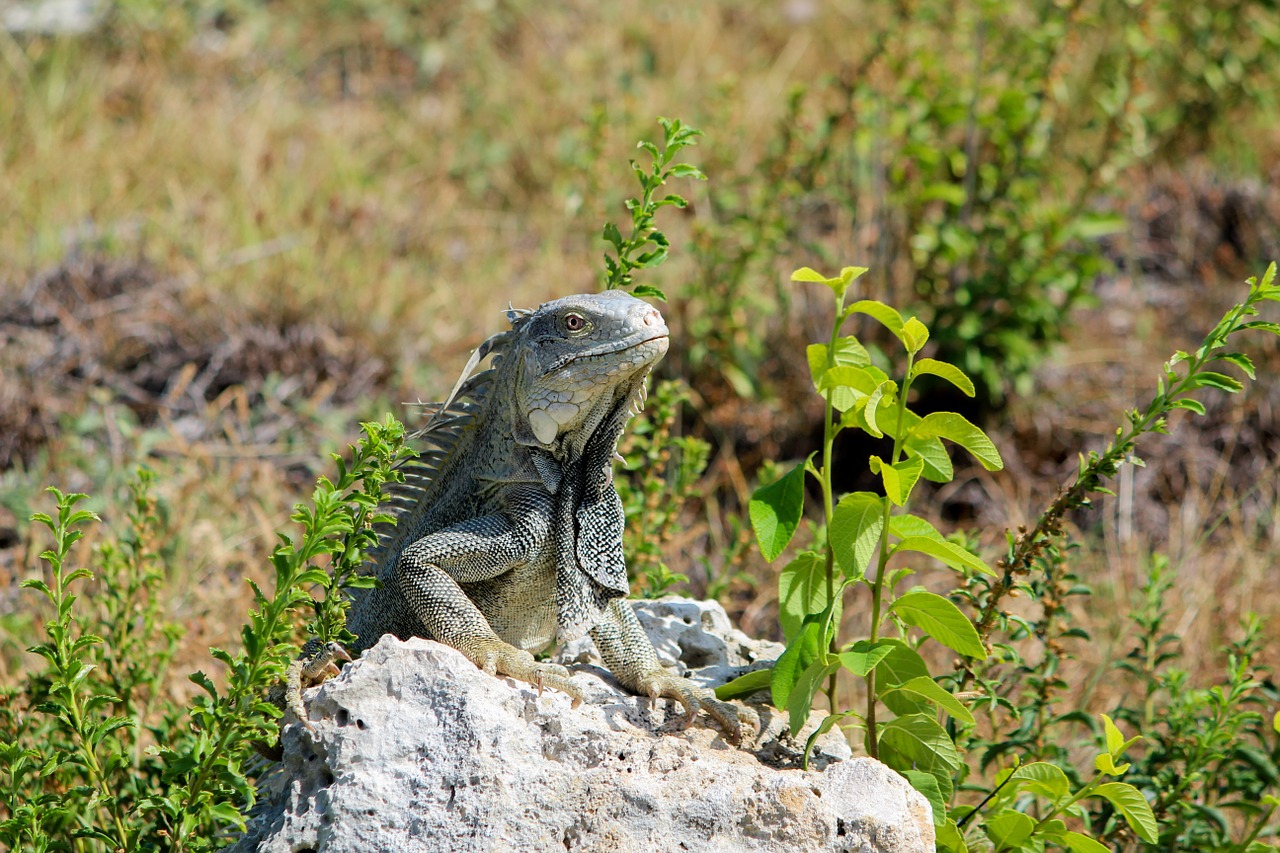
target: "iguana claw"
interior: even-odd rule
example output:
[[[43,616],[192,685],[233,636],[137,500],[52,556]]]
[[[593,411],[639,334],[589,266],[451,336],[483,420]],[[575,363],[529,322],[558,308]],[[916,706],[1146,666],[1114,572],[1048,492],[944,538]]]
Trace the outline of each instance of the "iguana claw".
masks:
[[[564,667],[553,663],[536,661],[532,654],[496,639],[481,639],[466,643],[467,648],[460,650],[487,674],[507,676],[536,686],[540,696],[545,688],[550,688],[566,694],[572,699],[572,707],[578,707],[584,698],[582,692],[570,679],[570,672]]]
[[[268,692],[268,700],[278,707],[289,710],[308,731],[314,732],[314,728],[309,719],[302,697],[302,691],[319,684],[341,671],[336,661],[351,662],[352,658],[343,646],[337,642],[323,643],[318,639],[311,639],[303,648],[300,654],[286,669],[284,680],[274,685]],[[255,750],[270,760],[279,761],[283,755],[283,747],[278,738],[275,744],[268,744],[262,741],[255,741],[251,744]]]
[[[680,703],[684,710],[683,725],[687,727],[692,724],[700,710],[705,710],[724,731],[729,740],[735,744],[753,740],[760,731],[760,722],[756,713],[748,707],[735,705],[718,699],[712,690],[699,686],[689,679],[664,673],[646,679],[642,689],[654,701],[661,697],[673,699]]]
[[[316,638],[305,644],[299,657],[292,662],[286,671],[283,702],[309,730],[314,730],[308,718],[301,695],[303,690],[316,686],[341,671],[336,661],[351,662],[352,658],[343,646],[336,642],[323,643]]]

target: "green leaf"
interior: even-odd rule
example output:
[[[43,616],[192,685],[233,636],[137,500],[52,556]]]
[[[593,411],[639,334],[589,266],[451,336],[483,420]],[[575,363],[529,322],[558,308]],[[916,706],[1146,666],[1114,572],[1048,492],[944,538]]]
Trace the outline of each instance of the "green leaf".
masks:
[[[1058,842],[1072,853],[1111,853],[1111,849],[1086,835],[1072,831],[1067,831],[1058,836]]]
[[[893,650],[894,646],[889,642],[878,642],[874,644],[867,640],[856,641],[848,650],[839,653],[838,658],[844,668],[859,677],[865,677]]]
[[[637,284],[632,289],[633,296],[653,298],[666,303],[667,299],[665,292],[658,288],[647,284]]]
[[[1139,790],[1133,786],[1123,782],[1107,782],[1093,789],[1090,796],[1106,799],[1121,813],[1135,833],[1145,841],[1151,844],[1157,843],[1158,829],[1154,815],[1148,803]]]
[[[858,279],[868,272],[869,268],[865,267],[851,266],[846,266],[841,269],[840,279],[846,282],[846,284],[850,284]]]
[[[937,833],[936,835],[938,850],[947,853],[968,853],[968,848],[963,835],[955,821],[950,815],[945,815],[945,823],[939,823],[939,817],[936,813],[934,817]]]
[[[963,655],[981,660],[988,656],[976,629],[968,618],[948,598],[926,591],[915,591],[902,596],[894,601],[889,610],[909,624],[919,628],[935,640]]]
[[[839,667],[838,663],[827,662],[822,656],[812,662],[798,678],[788,698],[789,725],[792,737],[796,737],[807,722],[812,709],[814,696],[821,687],[824,680]]]
[[[893,688],[916,677],[929,675],[926,665],[918,653],[900,640],[883,640],[880,642],[890,646],[890,650],[875,667],[877,693],[883,700],[888,708],[899,716],[930,711],[931,705],[911,695],[892,692]]]
[[[1111,776],[1121,776],[1130,768],[1131,764],[1127,762],[1116,765],[1115,761],[1112,755],[1106,752],[1102,752],[1095,756],[1094,766],[1101,773]]]
[[[830,602],[827,593],[825,560],[813,551],[803,551],[784,567],[779,577],[779,616],[784,635],[788,642],[796,636],[807,617],[824,611]]]
[[[922,375],[932,375],[945,379],[970,397],[975,397],[975,387],[967,375],[959,368],[951,364],[930,358],[921,358],[914,363],[911,370],[912,379]]]
[[[830,288],[838,299],[842,299],[850,284],[866,272],[868,268],[862,267],[844,267],[839,276],[832,278],[825,277],[808,267],[803,267],[792,273],[791,281],[821,283]]]
[[[803,755],[802,764],[803,769],[807,770],[809,758],[819,738],[843,720],[851,716],[858,716],[852,711],[840,712],[842,713],[827,714],[814,729],[807,739]]]
[[[908,759],[921,769],[930,770],[941,766],[953,770],[961,766],[962,762],[953,742],[949,736],[932,715],[916,713],[898,717],[880,727],[880,741]]]
[[[807,266],[798,269],[793,272],[790,278],[791,281],[805,283],[820,283],[825,284],[830,280],[826,277]]]
[[[1231,393],[1236,393],[1243,389],[1243,384],[1238,380],[1224,374],[1211,371],[1200,371],[1190,378],[1190,387],[1196,388],[1203,387],[1213,387]]]
[[[1006,809],[986,818],[983,824],[985,832],[992,842],[996,850],[1017,850],[1030,838],[1035,828],[1035,821],[1025,814],[1011,809]]]
[[[669,173],[671,177],[678,178],[692,178],[696,180],[706,180],[705,174],[697,168],[689,164],[683,163],[672,166]]]
[[[715,688],[715,696],[722,701],[728,701],[749,696],[761,690],[769,689],[772,681],[772,668],[764,668],[749,672]]]
[[[909,435],[904,442],[906,453],[920,457],[924,464],[923,476],[932,482],[939,483],[948,483],[954,478],[954,470],[948,454],[940,439],[935,437],[923,438]]]
[[[619,251],[621,251],[624,241],[617,225],[613,223],[606,223],[603,229],[602,237]]]
[[[1056,805],[1070,796],[1070,786],[1069,779],[1061,768],[1047,762],[1031,762],[1020,766],[1010,775],[1011,780],[1018,783],[1022,789],[1042,797]]]
[[[857,580],[863,577],[879,542],[884,523],[884,498],[869,492],[854,492],[843,496],[835,508],[829,530],[829,539],[837,562],[846,577],[851,580]]]
[[[1248,356],[1243,353],[1237,352],[1232,352],[1223,354],[1216,357],[1219,360],[1225,361],[1238,367],[1251,379],[1256,379],[1256,372],[1252,361]]]
[[[828,354],[828,345],[823,343],[810,344],[806,349],[806,355],[815,387],[829,367],[845,366],[858,367],[867,367],[871,365],[871,360],[868,352],[853,335],[836,338],[836,345],[831,364],[827,364]]]
[[[918,457],[912,457],[890,466],[874,454],[868,461],[872,472],[880,474],[888,499],[897,506],[904,506],[909,499],[911,492],[919,478],[924,466],[923,460]]]
[[[1257,329],[1267,331],[1280,336],[1280,324],[1268,321],[1250,321],[1239,326],[1239,330],[1246,330]]]
[[[1202,416],[1206,414],[1206,410],[1203,404],[1192,398],[1178,398],[1170,401],[1171,408],[1184,409]]]
[[[903,323],[901,338],[908,352],[913,355],[922,350],[929,338],[929,329],[915,317],[911,317]]]
[[[994,577],[996,573],[978,557],[959,545],[948,541],[935,539],[929,536],[912,536],[903,539],[891,549],[891,555],[903,551],[913,551],[933,556],[952,568],[959,570],[966,568]]]
[[[912,769],[907,769],[900,772],[910,783],[914,789],[925,797],[929,801],[935,824],[946,819],[946,806],[948,798],[944,797],[937,777],[924,771]]]
[[[853,366],[835,366],[823,373],[817,385],[818,391],[825,396],[830,395],[832,406],[838,411],[845,412],[858,400],[866,396],[870,391],[863,391],[867,386],[871,386],[871,391],[875,390],[875,377],[867,369]]]
[[[951,716],[967,724],[974,724],[975,720],[971,712],[952,694],[931,678],[926,676],[919,676],[891,689],[915,694],[944,710]]]
[[[897,390],[897,384],[891,380],[884,380],[867,397],[863,413],[864,420],[869,426],[877,424],[877,413],[882,402],[887,399],[891,404],[894,400]],[[884,434],[877,429],[869,429],[872,435],[878,438]]]
[[[869,467],[873,474],[880,474],[887,498],[896,505],[902,506],[900,477],[897,470],[883,461],[878,455],[871,455],[869,459]]]
[[[1109,715],[1103,713],[1101,717],[1104,725],[1105,743],[1107,751],[1112,755],[1119,755],[1124,747],[1124,737]]]
[[[1004,467],[999,452],[983,431],[959,414],[948,412],[940,412],[926,415],[911,431],[915,435],[921,437],[939,437],[960,445],[970,452],[988,470],[999,470]]]
[[[772,562],[786,547],[796,530],[803,512],[804,496],[804,465],[798,465],[776,482],[756,490],[749,503],[749,515],[762,552],[766,560]]]
[[[825,653],[825,621],[823,616],[810,616],[806,620],[796,637],[787,647],[774,666],[771,681],[771,695],[774,706],[781,709],[789,708],[788,701],[792,691],[800,677],[816,659]]]
[[[897,337],[902,340],[903,321],[899,313],[891,307],[881,302],[874,300],[859,300],[845,310],[846,317],[856,313],[865,314],[874,318],[887,328]]]
[[[899,506],[904,506],[910,499],[911,493],[919,479],[924,467],[923,459],[918,456],[912,456],[897,463],[892,467],[897,471],[900,494],[900,500],[894,502]]]
[[[927,520],[908,513],[890,516],[889,527],[890,533],[899,538],[918,537],[930,538],[939,541],[946,541],[944,536]]]
[[[1125,740],[1121,732],[1108,715],[1101,714],[1104,725],[1105,739],[1108,753],[1118,759],[1130,746],[1142,739],[1141,734]]]

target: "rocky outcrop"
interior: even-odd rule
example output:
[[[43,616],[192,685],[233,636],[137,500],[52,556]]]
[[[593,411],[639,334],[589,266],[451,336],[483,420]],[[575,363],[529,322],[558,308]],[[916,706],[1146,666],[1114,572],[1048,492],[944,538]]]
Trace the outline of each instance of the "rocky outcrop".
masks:
[[[679,710],[627,694],[590,662],[574,666],[587,700],[574,710],[568,697],[483,673],[452,649],[423,639],[401,642],[387,636],[335,679],[307,695],[313,731],[294,724],[285,731],[285,759],[279,772],[263,786],[263,808],[236,849],[242,851],[588,851],[932,851],[935,837],[928,804],[903,778],[872,759],[852,758],[842,736],[827,734],[806,772],[798,767],[801,745],[786,736],[783,716],[760,706],[764,728],[758,743],[739,749],[702,722],[682,729]],[[762,647],[732,629],[719,605],[682,601],[641,604],[642,619],[664,656],[678,655],[704,665],[690,676],[719,678],[750,667]],[[587,661],[590,649],[580,644],[564,650],[568,658]]]

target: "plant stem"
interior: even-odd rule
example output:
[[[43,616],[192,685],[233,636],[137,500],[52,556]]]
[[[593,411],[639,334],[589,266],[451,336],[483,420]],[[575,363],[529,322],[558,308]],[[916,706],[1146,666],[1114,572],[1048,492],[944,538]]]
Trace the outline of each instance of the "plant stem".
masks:
[[[872,610],[869,640],[873,647],[878,640],[883,596],[883,585],[889,554],[888,548],[889,524],[892,513],[892,502],[885,496],[876,574],[871,583],[872,595]],[[908,352],[907,366],[898,400],[897,415],[889,464],[895,466],[901,457],[907,396],[910,390],[914,353]],[[878,759],[878,744],[876,714],[876,672],[873,667],[867,674],[867,746],[870,757]]]
[[[59,621],[55,632],[51,626],[50,634],[56,645],[55,660],[64,682],[58,689],[65,697],[64,712],[76,739],[90,784],[102,801],[108,804],[107,809],[115,829],[117,842],[121,849],[130,849],[129,837],[123,823],[119,802],[112,794],[90,738],[86,736],[87,726],[78,688],[73,682],[77,674],[70,670],[79,662],[74,660],[70,635],[74,619],[70,614],[70,605],[67,601],[63,564],[72,544],[79,538],[71,527],[71,510],[74,500],[68,503],[60,499],[58,524],[55,530],[55,549],[50,561],[53,572],[53,602]],[[70,580],[74,581],[78,573],[73,572]]]
[[[831,528],[834,516],[834,506],[832,474],[834,439],[838,431],[838,426],[834,420],[835,410],[833,400],[835,392],[825,395],[823,453],[820,481],[822,491],[824,519],[827,538],[825,551],[826,599],[828,603],[834,602],[835,593],[835,570],[834,549],[831,542]],[[840,330],[845,319],[844,306],[845,295],[841,293],[836,298],[837,305],[826,355],[826,370],[836,367],[836,352]],[[830,713],[836,713],[837,670],[830,674],[825,692],[828,700]],[[828,652],[834,654],[837,646],[838,631],[832,633]]]
[[[1031,530],[1022,532],[1010,547],[1008,555],[1001,563],[1004,575],[994,584],[975,624],[984,641],[991,631],[1003,597],[1015,586],[1015,576],[1029,572],[1033,562],[1061,532],[1062,516],[1071,509],[1083,505],[1088,496],[1099,491],[1103,482],[1114,477],[1120,466],[1128,462],[1139,438],[1146,433],[1159,429],[1162,419],[1176,408],[1176,401],[1197,388],[1195,378],[1232,333],[1237,332],[1243,319],[1256,313],[1253,305],[1265,297],[1259,290],[1251,292],[1249,298],[1233,307],[1205,339],[1201,347],[1185,359],[1185,373],[1165,387],[1152,399],[1144,413],[1132,412],[1128,429],[1117,430],[1117,436],[1102,453],[1093,457],[1080,471],[1075,481],[1062,489]],[[965,689],[975,674],[965,667],[958,688]],[[1172,365],[1166,365],[1166,377],[1172,379]]]

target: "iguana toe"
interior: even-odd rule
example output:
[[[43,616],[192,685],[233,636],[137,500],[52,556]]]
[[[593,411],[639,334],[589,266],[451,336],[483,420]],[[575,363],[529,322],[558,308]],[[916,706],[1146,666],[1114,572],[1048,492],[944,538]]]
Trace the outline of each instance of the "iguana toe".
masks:
[[[705,710],[724,731],[731,742],[738,744],[749,738],[753,740],[760,727],[758,716],[751,709],[718,700],[712,690],[698,686],[689,679],[663,673],[646,679],[642,690],[655,700],[660,697],[674,699],[682,705],[685,712],[684,725],[691,724],[700,710]]]
[[[570,680],[570,672],[564,667],[553,663],[536,661],[531,653],[495,639],[475,642],[462,651],[487,674],[507,676],[529,683],[537,687],[540,695],[545,688],[550,688],[571,696],[573,708],[581,704],[583,697],[581,690]]]
[[[312,639],[305,644],[299,656],[287,667],[283,681],[278,682],[269,689],[267,699],[279,708],[289,710],[306,729],[315,732],[309,718],[301,695],[304,690],[322,683],[340,671],[337,661],[349,662],[353,659],[342,645],[335,642],[323,643],[318,639]],[[269,760],[278,761],[283,758],[283,746],[278,737],[274,745],[258,740],[252,742],[253,748]]]
[[[343,646],[336,642],[323,643],[317,639],[311,639],[303,648],[299,657],[292,662],[285,672],[283,703],[309,730],[313,730],[302,699],[302,691],[322,683],[328,678],[341,672],[337,661],[351,662],[352,658]]]

